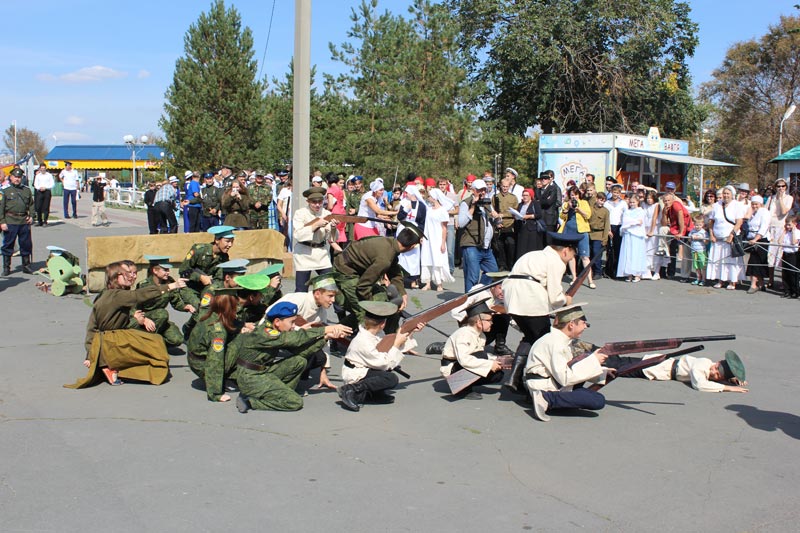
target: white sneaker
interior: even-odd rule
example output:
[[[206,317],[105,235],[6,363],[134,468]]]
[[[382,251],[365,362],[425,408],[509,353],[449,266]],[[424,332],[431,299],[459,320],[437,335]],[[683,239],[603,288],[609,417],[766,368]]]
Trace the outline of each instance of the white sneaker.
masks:
[[[540,391],[533,391],[533,400],[535,415],[538,420],[545,422],[550,421],[550,417],[546,413],[547,409],[549,408],[549,404],[545,399]]]
[[[651,279],[654,280],[660,280],[661,278],[659,273],[654,273]]]

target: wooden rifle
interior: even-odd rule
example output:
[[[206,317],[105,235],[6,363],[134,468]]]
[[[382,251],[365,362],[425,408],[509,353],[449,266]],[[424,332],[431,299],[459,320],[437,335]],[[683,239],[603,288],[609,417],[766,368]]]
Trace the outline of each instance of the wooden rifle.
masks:
[[[590,387],[590,390],[597,391],[615,379],[659,364],[667,359],[678,357],[703,350],[705,348],[702,344],[673,352],[627,364],[616,370],[614,377],[608,376],[605,384],[595,384]]]
[[[397,222],[393,220],[389,220],[372,217],[341,214],[330,214],[323,217],[318,217],[305,224],[304,228],[312,225],[320,220],[324,220],[328,221],[335,220],[340,223],[364,223],[369,221],[387,224],[397,224]]]
[[[406,319],[399,329],[399,333],[412,333],[420,323],[427,323],[447,312],[465,303],[470,296],[477,294],[503,282],[505,280],[501,279],[469,292],[454,299],[446,301],[436,305]],[[377,345],[376,349],[380,352],[387,352],[393,347],[396,336],[395,332],[384,336]]]
[[[576,292],[578,292],[578,290],[589,275],[592,270],[592,262],[594,262],[594,256],[589,261],[589,263],[578,276],[576,276],[574,281],[570,285],[564,293],[566,295],[570,297],[574,297]]]
[[[457,394],[464,390],[483,377],[463,368],[446,377],[446,381],[453,395]],[[511,370],[516,356],[499,356],[494,359],[501,364],[501,370]]]
[[[645,340],[623,341],[607,343],[597,350],[609,356],[678,348],[685,342],[699,342],[729,340],[735,340],[736,336],[733,334],[726,335],[704,336]],[[575,357],[567,363],[570,368],[577,363],[592,355],[593,352],[587,352],[583,354]]]

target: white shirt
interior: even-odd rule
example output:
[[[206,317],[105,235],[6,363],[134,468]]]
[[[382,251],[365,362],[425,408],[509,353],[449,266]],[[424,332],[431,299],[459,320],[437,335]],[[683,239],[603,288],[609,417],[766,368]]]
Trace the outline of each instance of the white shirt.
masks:
[[[53,188],[54,184],[54,179],[52,174],[46,171],[42,172],[37,172],[34,177],[33,186],[36,191],[42,188],[49,190]]]
[[[697,358],[685,355],[678,358],[678,365],[676,369],[676,381],[687,382],[696,390],[704,392],[721,392],[725,389],[723,384],[709,380],[709,372],[714,362],[706,358]],[[667,359],[661,363],[643,370],[644,375],[650,380],[671,380],[671,371],[674,359]]]
[[[568,364],[573,358],[573,353],[571,347],[571,339],[559,329],[552,327],[550,332],[536,341],[530,351],[525,369],[526,386],[531,393],[535,391],[571,391],[574,385],[587,381],[595,383],[604,383],[606,376],[606,371],[600,364],[596,357],[590,356],[576,363],[571,368]],[[540,378],[532,378],[535,374]]]
[[[477,357],[473,354],[484,350],[486,340],[485,335],[477,330],[474,326],[467,325],[460,328],[449,337],[445,344],[442,354],[443,358],[450,361],[457,360],[462,367],[478,375],[485,377],[491,373],[493,362],[493,358],[486,359]],[[452,373],[453,361],[439,368],[441,373],[445,378]]]
[[[80,182],[80,177],[78,172],[74,169],[69,171],[65,169],[60,172],[59,177],[62,182],[64,190],[77,190]]]
[[[548,246],[543,250],[529,252],[521,256],[515,263],[511,271],[512,275],[518,274],[533,276],[537,281],[526,279],[506,279],[503,283],[503,289],[508,313],[526,316],[546,316],[555,308],[563,306],[566,302],[561,281],[567,267],[554,249]]]
[[[710,214],[709,219],[714,221],[713,230],[714,236],[719,239],[727,239],[734,227],[736,220],[744,217],[745,213],[745,209],[744,205],[736,201],[732,201],[726,206],[720,203],[715,203],[713,209]]]
[[[607,200],[604,206],[610,213],[609,219],[610,225],[621,225],[623,212],[628,209],[628,205],[626,201],[622,199],[615,202],[611,200]]]
[[[327,309],[316,304],[312,291],[303,293],[299,292],[291,293],[284,296],[277,301],[268,308],[267,312],[280,302],[287,302],[294,303],[298,308],[298,316],[303,318],[309,324],[320,323],[327,324],[328,320]]]
[[[769,236],[771,221],[771,214],[766,208],[760,207],[754,214],[749,221],[749,233],[746,239],[753,239],[758,233],[762,238]]]
[[[358,333],[351,342],[346,352],[345,359],[354,365],[353,369],[343,364],[342,371],[342,380],[347,384],[359,381],[365,377],[369,369],[389,371],[399,365],[404,356],[403,352],[394,346],[387,352],[378,352],[376,346],[384,336],[382,332],[376,336],[360,325]],[[410,339],[403,347],[410,349],[409,344],[414,339]]]

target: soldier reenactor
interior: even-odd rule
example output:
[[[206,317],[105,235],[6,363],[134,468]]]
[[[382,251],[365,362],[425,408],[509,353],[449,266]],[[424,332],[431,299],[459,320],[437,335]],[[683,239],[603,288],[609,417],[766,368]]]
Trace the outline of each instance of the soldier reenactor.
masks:
[[[269,229],[269,207],[272,201],[272,188],[265,183],[265,177],[263,171],[257,171],[255,178],[255,183],[248,188],[248,193],[250,197],[250,227],[253,229]]]
[[[11,272],[11,259],[16,241],[19,240],[20,255],[22,259],[22,272],[29,274],[34,273],[30,267],[32,250],[31,227],[33,220],[31,213],[34,200],[30,189],[22,184],[23,171],[15,167],[9,174],[10,186],[0,191],[0,228],[3,232],[3,242],[2,246],[3,264],[2,276],[8,276]]]
[[[168,305],[172,305],[173,309],[183,312],[195,313],[196,308],[182,300],[178,291],[164,292],[157,298],[141,302],[131,311],[132,315],[137,312],[143,312],[145,318],[144,323],[140,325],[138,321],[132,318],[131,329],[142,329],[162,336],[168,348],[178,346],[184,342],[184,338],[179,328],[169,318],[169,313],[166,309]],[[136,285],[136,289],[152,285],[167,285],[175,281],[170,275],[170,270],[173,266],[167,262],[169,258],[165,256],[145,255],[144,257],[150,264],[146,278]]]
[[[336,302],[349,316],[341,317],[340,322],[355,329],[364,318],[364,310],[359,301],[390,301],[383,280],[385,275],[401,297],[398,311],[402,311],[407,306],[407,296],[403,282],[403,271],[398,262],[399,255],[418,246],[423,236],[422,230],[413,223],[402,221],[403,228],[396,238],[384,237],[368,237],[352,243],[334,259],[333,265],[337,273],[336,279],[339,290],[336,297]],[[386,333],[395,333],[399,324],[399,314],[388,318],[385,329]]]
[[[234,280],[238,276],[246,274],[247,266],[249,262],[247,259],[235,259],[218,264],[216,268],[219,273],[219,277],[215,277],[209,285],[204,286],[200,294],[199,303],[194,306],[196,310],[183,326],[184,339],[188,339],[199,318],[204,315],[216,291],[223,288],[237,288],[238,286]],[[237,309],[237,319],[241,317]]]
[[[201,222],[201,230],[206,231],[210,228],[219,225],[219,219],[221,203],[222,190],[214,185],[214,172],[207,172],[203,174],[204,185],[201,189],[201,201],[202,205]]]

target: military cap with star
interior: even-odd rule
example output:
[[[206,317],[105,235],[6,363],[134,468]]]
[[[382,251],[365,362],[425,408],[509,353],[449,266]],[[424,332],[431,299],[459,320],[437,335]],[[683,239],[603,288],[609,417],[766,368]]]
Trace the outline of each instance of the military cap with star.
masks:
[[[725,359],[721,362],[725,378],[729,380],[735,377],[742,383],[747,380],[746,379],[745,367],[739,356],[732,349],[725,352]]]
[[[565,231],[562,233],[548,231],[547,235],[551,244],[555,246],[563,246],[576,248],[583,237],[583,235],[578,233]]]
[[[475,303],[466,309],[466,316],[471,317],[478,316],[482,314],[487,314],[491,315],[496,313],[487,306],[486,300],[482,300]]]
[[[144,259],[150,263],[150,266],[159,266],[162,268],[169,269],[173,267],[169,262],[169,256],[149,255],[143,255]]]
[[[382,320],[397,313],[399,308],[398,306],[390,302],[372,301],[359,301],[359,305],[364,310],[367,317],[378,320]]]
[[[585,320],[586,316],[582,306],[588,305],[587,302],[578,302],[576,303],[559,308],[550,313],[550,314],[556,318],[555,322],[558,324],[563,324],[575,320],[583,318]]]
[[[242,274],[246,273],[249,260],[245,259],[234,259],[219,264],[218,267],[220,269],[225,273],[235,273]]]
[[[326,189],[319,187],[312,187],[303,192],[303,195],[308,201],[319,200],[323,200],[326,193]]]
[[[327,274],[323,274],[315,277],[309,280],[308,285],[312,291],[315,290],[328,290],[337,291],[338,289],[335,281],[335,277],[331,273]]]
[[[401,221],[400,223],[403,228],[401,231],[410,231],[420,240],[425,237],[423,232],[421,228],[412,222],[406,221]]]
[[[214,236],[215,240],[223,238],[233,238],[235,237],[233,232],[235,228],[232,226],[223,225],[221,226],[213,226],[206,231]]]

